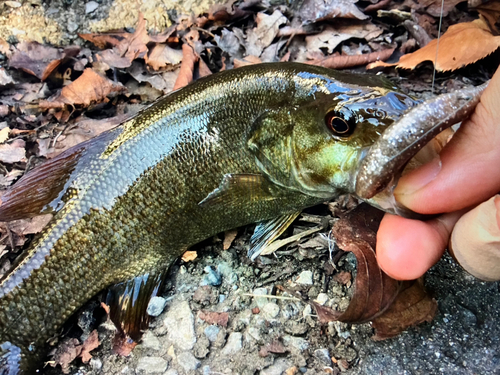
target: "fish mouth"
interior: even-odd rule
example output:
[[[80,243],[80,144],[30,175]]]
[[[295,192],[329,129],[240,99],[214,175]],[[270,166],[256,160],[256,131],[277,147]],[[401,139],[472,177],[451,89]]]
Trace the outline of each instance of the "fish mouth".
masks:
[[[354,189],[357,196],[364,200],[368,200],[383,192],[391,195],[403,170],[409,161],[433,139],[444,130],[466,119],[471,115],[479,101],[481,95],[489,81],[479,86],[460,90],[451,93],[440,95],[415,106],[406,113],[397,121],[390,125],[375,143],[365,151],[361,153],[359,167],[356,176]]]

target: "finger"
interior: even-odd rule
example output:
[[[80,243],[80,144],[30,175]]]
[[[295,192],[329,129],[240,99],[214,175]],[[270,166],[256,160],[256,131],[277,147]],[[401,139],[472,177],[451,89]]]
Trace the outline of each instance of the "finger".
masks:
[[[417,212],[428,214],[433,214],[445,212],[452,212],[484,201],[500,191],[500,175],[498,167],[500,160],[500,98],[500,69],[495,74],[485,91],[474,113],[468,121],[464,122],[450,142],[441,152],[440,157],[418,169],[401,178],[394,193],[399,202]]]
[[[473,275],[483,280],[490,281],[500,280],[500,195],[498,195],[481,204],[461,217],[455,226],[452,233],[450,243],[450,251],[455,258],[461,265],[466,270]]]
[[[421,276],[440,259],[448,243],[449,237],[455,223],[460,218],[461,212],[456,212],[443,215],[435,219],[426,222],[408,219],[386,213],[381,223],[377,235],[377,260],[383,271],[393,278],[401,280],[412,280]]]

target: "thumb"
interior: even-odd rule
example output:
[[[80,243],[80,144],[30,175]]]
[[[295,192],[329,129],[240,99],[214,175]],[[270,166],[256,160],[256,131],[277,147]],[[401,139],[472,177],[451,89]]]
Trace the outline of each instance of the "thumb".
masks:
[[[407,207],[417,212],[425,214],[432,214],[456,211],[469,206],[477,204],[488,199],[500,191],[500,146],[500,81],[500,68],[495,74],[482,96],[479,103],[470,119],[463,123],[448,145],[444,148],[438,158],[401,178],[394,192],[397,200]]]

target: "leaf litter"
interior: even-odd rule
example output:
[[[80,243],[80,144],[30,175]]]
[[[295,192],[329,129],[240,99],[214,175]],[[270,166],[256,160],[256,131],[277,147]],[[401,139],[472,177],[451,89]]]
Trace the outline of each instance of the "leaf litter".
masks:
[[[8,123],[1,131],[0,160],[4,165],[0,185],[7,187],[41,159],[53,157],[64,150],[117,125],[141,107],[136,98],[154,100],[161,93],[167,93],[215,71],[268,61],[298,61],[330,67],[347,68],[390,58],[397,47],[402,52],[422,46],[414,54],[403,55],[397,67],[415,69],[423,61],[434,61],[435,42],[423,45],[437,34],[436,9],[438,1],[407,1],[403,4],[376,0],[364,10],[356,1],[329,1],[305,0],[299,8],[284,5],[264,6],[257,1],[231,2],[213,5],[206,14],[178,16],[176,24],[158,34],[150,32],[141,14],[134,31],[78,34],[99,49],[75,47],[58,48],[26,41],[15,46],[0,39],[0,52],[8,62],[8,68],[0,67],[0,114]],[[289,276],[294,271],[286,267],[276,274],[262,277],[262,285],[285,281],[300,292],[301,297],[315,307],[319,322],[339,321],[352,323],[370,321],[376,330],[375,339],[389,338],[418,323],[431,320],[436,311],[436,302],[424,292],[422,279],[409,283],[399,283],[385,275],[375,263],[374,237],[379,215],[360,208],[349,213],[339,210],[340,219],[333,224],[332,234],[340,248],[355,255],[357,262],[356,270],[349,269],[349,256],[342,252],[335,253],[315,272],[322,273],[341,289],[342,298],[332,295],[328,303],[311,288],[298,287]],[[440,39],[440,50],[436,66],[439,71],[454,70],[482,59],[498,48],[495,23],[500,15],[493,2],[475,7],[485,18],[453,25],[453,20],[444,21],[449,30]],[[2,249],[19,250],[32,233],[39,232],[49,217],[41,217],[2,226]],[[295,256],[304,261],[317,258],[331,245],[321,237],[299,240],[278,251],[279,256]],[[81,354],[87,361],[96,341],[84,348],[79,341],[69,340],[58,347],[63,349],[57,361],[66,372],[73,359]],[[199,310],[199,317],[208,323],[226,326],[234,316],[224,312]],[[285,352],[280,336],[262,342],[260,353],[264,356]],[[225,234],[224,249],[240,248],[245,236],[233,232]],[[336,355],[332,362],[345,367],[355,364],[355,360],[344,353]],[[184,260],[192,269],[201,261],[195,250],[186,252]],[[136,343],[114,342],[115,351],[129,354]],[[0,274],[15,256],[1,249]],[[445,15],[455,10],[456,0],[445,1]],[[257,260],[257,269],[267,270],[270,261],[264,258]],[[389,20],[387,12],[374,16],[373,11],[388,8],[395,17]],[[85,112],[92,113],[102,111],[98,118],[85,117]],[[293,224],[298,233],[309,230]],[[469,54],[459,53],[458,43]],[[251,310],[259,316],[260,307]],[[304,315],[310,325],[312,318]]]

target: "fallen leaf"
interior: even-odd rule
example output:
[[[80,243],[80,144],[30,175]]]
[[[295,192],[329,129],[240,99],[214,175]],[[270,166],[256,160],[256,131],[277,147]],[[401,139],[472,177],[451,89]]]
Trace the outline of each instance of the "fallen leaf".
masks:
[[[97,348],[100,344],[98,337],[98,333],[97,330],[93,330],[87,338],[82,345],[82,348],[80,356],[81,358],[83,363],[85,363],[89,362],[92,357],[91,353],[89,352]]]
[[[21,139],[15,139],[14,141],[8,144],[0,144],[0,161],[4,163],[11,164],[18,162],[27,162],[26,156],[25,145],[25,141]]]
[[[227,312],[212,312],[204,311],[200,310],[198,313],[198,318],[199,318],[209,324],[213,324],[218,325],[224,327],[226,327],[228,323],[229,315]]]
[[[495,25],[500,18],[500,1],[485,1],[487,2],[479,1],[469,0],[468,3],[469,8],[477,10],[488,22],[491,29],[498,35],[498,30]]]
[[[13,169],[5,175],[0,175],[0,185],[5,188],[11,185],[13,184],[11,183],[24,174],[24,170],[17,169]]]
[[[9,59],[11,55],[10,47],[9,43],[2,38],[0,38],[0,53],[6,55]]]
[[[197,257],[197,252],[195,251],[191,251],[187,250],[182,256],[181,259],[185,262],[187,262],[195,260]]]
[[[237,68],[250,65],[258,64],[262,63],[261,59],[258,57],[252,55],[248,55],[250,56],[247,56],[242,59],[234,59],[234,68]]]
[[[233,28],[232,31],[230,31],[224,28],[221,31],[221,35],[214,35],[214,39],[217,44],[217,46],[234,58],[242,58],[244,50],[243,43],[244,42],[238,35],[235,31],[240,29]]]
[[[37,77],[38,78],[43,81],[47,79],[52,72],[57,68],[64,58],[76,56],[81,48],[75,46],[69,47],[62,52],[59,49],[45,45],[42,45],[36,42],[22,42],[17,47],[17,48],[9,60],[9,66],[22,70]]]
[[[333,280],[342,284],[345,285],[349,284],[351,281],[351,274],[350,272],[342,271],[333,276]]]
[[[372,338],[375,340],[384,340],[395,336],[412,326],[425,322],[431,322],[433,319],[437,310],[437,302],[426,293],[423,284],[423,278],[409,282],[405,282],[404,289],[400,292],[395,300],[387,310],[380,316],[373,320],[372,326],[376,331],[376,335]]]
[[[232,229],[234,230],[229,230],[224,232],[223,248],[224,250],[228,250],[231,246],[232,243],[236,237],[238,233],[238,230],[236,229]]]
[[[112,340],[112,351],[118,355],[125,357],[127,357],[131,354],[132,350],[136,347],[138,343],[126,336],[122,333],[118,331],[115,335]]]
[[[430,15],[434,17],[447,17],[450,12],[455,8],[457,4],[468,0],[410,0],[405,2],[405,6],[406,5],[415,10],[425,10]]]
[[[143,64],[137,62],[133,62],[131,66],[126,70],[133,78],[139,82],[147,82],[156,89],[161,91],[165,94],[171,92],[173,89],[176,81],[179,74],[179,68],[177,68],[173,71],[169,71],[158,73],[153,73],[149,72]]]
[[[263,357],[267,357],[270,353],[281,354],[285,353],[287,351],[286,350],[283,344],[278,340],[273,340],[269,343],[268,343],[259,350],[259,356]]]
[[[9,127],[6,127],[0,130],[0,143],[4,143],[9,137],[10,129]]]
[[[364,39],[368,41],[377,37],[382,34],[383,30],[371,23],[365,23],[341,22],[343,23],[338,23],[334,26],[327,26],[324,31],[318,34],[305,37],[308,52],[313,53],[317,51],[321,52],[325,50],[330,54],[342,42],[353,38]]]
[[[29,234],[33,234],[40,233],[43,229],[50,221],[53,215],[49,214],[44,214],[46,215],[41,215],[33,217],[34,218],[16,220],[9,222],[9,229],[13,232],[20,236],[23,236]]]
[[[182,47],[183,55],[183,59],[181,65],[180,70],[178,75],[173,89],[176,90],[185,86],[189,84],[193,79],[194,65],[198,58],[193,49],[187,44],[183,44]]]
[[[125,87],[120,83],[113,82],[107,78],[100,75],[88,67],[79,78],[67,86],[63,87],[60,94],[55,99],[49,100],[44,100],[39,103],[40,108],[44,109],[57,108],[64,108],[65,106],[82,105],[87,108],[92,103],[98,103],[106,100],[108,95],[125,91]]]
[[[386,50],[371,52],[373,53],[358,55],[331,55],[323,59],[319,60],[315,60],[305,61],[309,64],[321,66],[332,69],[342,69],[356,66],[365,65],[371,62],[376,61],[382,61],[386,60],[394,53],[394,49],[384,49]]]
[[[133,60],[144,57],[148,51],[146,44],[150,41],[146,28],[146,22],[141,12],[140,14],[138,22],[134,33],[124,33],[109,34],[99,37],[94,34],[80,34],[81,37],[87,40],[94,41],[100,45],[100,46],[113,45],[113,49],[108,49],[100,52],[96,55],[97,59],[105,63],[111,67],[122,68],[126,68],[130,66]]]
[[[288,19],[278,10],[275,10],[271,16],[261,12],[257,14],[256,19],[257,26],[249,31],[248,30],[247,36],[246,51],[248,55],[253,55],[259,57],[264,49],[266,47],[270,45],[278,34],[280,25],[287,23]]]
[[[471,22],[457,24],[450,26],[440,39],[437,60],[435,67],[437,71],[448,71],[458,69],[475,62],[491,54],[500,47],[500,36],[493,36],[486,22],[482,19],[478,19]],[[437,40],[434,39],[424,47],[410,54],[402,56],[398,62],[394,64],[389,64],[382,62],[376,62],[366,67],[370,69],[377,67],[389,67],[394,66],[405,69],[414,69],[421,63],[425,61],[434,61],[436,57]]]
[[[57,367],[55,366],[60,365],[64,374],[69,374],[69,367],[70,363],[80,355],[82,348],[79,342],[76,338],[67,338],[60,343],[57,348],[52,358],[52,361],[49,362],[52,367]]]
[[[168,67],[171,71],[174,67],[181,63],[183,55],[182,50],[174,49],[165,44],[155,44],[148,52],[145,56],[145,62],[155,70],[164,69]]]
[[[336,18],[353,18],[363,20],[369,18],[364,14],[354,5],[359,0],[305,0],[300,8],[299,13],[300,18],[305,22],[316,22]]]
[[[0,67],[0,86],[5,86],[9,84],[14,83],[14,81],[12,78],[3,67]]]

